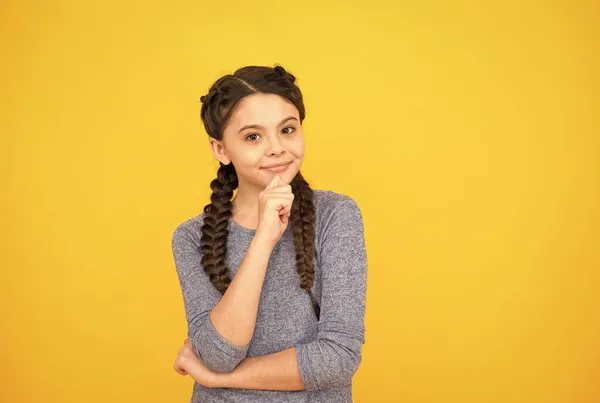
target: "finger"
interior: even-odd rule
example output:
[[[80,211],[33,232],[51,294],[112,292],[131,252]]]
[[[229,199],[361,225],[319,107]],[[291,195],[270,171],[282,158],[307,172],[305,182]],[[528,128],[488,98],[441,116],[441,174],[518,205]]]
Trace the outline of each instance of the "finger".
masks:
[[[287,217],[289,217],[291,213],[291,209],[292,205],[290,204],[285,206],[278,212],[282,215],[284,215]]]
[[[279,214],[283,216],[284,215],[288,217],[289,217],[291,213],[291,209],[292,205],[291,204],[283,206],[279,211]]]
[[[275,194],[271,194],[266,197],[266,202],[265,202],[267,205],[273,203],[283,202],[286,204],[290,204],[292,203],[295,196],[293,194],[283,193],[273,193]]]
[[[263,190],[263,195],[271,194],[276,193],[293,193],[291,185],[280,184],[280,186],[268,189],[264,191]]]
[[[272,197],[267,200],[266,205],[269,209],[275,210],[279,213],[283,209],[285,213],[291,211],[291,207],[293,202],[293,194],[289,197],[286,196],[282,197]]]
[[[186,375],[187,373],[183,368],[178,365],[177,360],[173,366],[174,371],[182,375]]]
[[[271,189],[276,187],[279,186],[279,182],[280,178],[279,175],[275,175],[273,179],[271,181],[265,188],[265,190]]]
[[[263,200],[266,200],[274,198],[284,198],[287,200],[292,200],[295,196],[294,194],[290,192],[286,192],[276,191],[273,190],[263,194]]]

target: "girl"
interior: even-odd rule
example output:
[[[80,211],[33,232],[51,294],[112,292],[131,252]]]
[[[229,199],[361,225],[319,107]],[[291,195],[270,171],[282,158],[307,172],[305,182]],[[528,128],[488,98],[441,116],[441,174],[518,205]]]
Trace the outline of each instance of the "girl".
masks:
[[[174,370],[195,380],[191,402],[352,402],[352,378],[361,363],[365,332],[364,323],[366,303],[367,260],[361,211],[352,197],[332,191],[312,189],[300,172],[305,152],[302,125],[305,115],[303,98],[293,75],[279,66],[247,66],[218,79],[202,97],[201,118],[209,138],[210,149],[220,164],[216,179],[211,182],[211,201],[200,214],[182,223],[175,229],[172,239],[172,250],[182,293],[188,327],[188,337],[179,351],[174,366]]]

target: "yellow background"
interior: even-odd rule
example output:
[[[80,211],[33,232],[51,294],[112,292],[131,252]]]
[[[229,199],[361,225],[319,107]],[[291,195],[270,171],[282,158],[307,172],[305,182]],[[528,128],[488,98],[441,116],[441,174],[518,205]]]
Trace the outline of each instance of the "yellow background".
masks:
[[[243,65],[280,63],[296,76],[305,96],[307,157],[302,169],[314,189],[330,189],[355,197],[364,215],[369,264],[366,333],[362,364],[354,379],[355,402],[555,403],[600,401],[600,118],[600,4],[593,1],[504,2],[376,1],[152,2],[4,1],[0,4],[1,66],[0,118],[2,190],[0,396],[1,402],[187,402],[193,380],[176,374],[171,367],[186,334],[183,305],[170,248],[175,225],[202,212],[217,168],[199,118],[200,98],[216,78]]]

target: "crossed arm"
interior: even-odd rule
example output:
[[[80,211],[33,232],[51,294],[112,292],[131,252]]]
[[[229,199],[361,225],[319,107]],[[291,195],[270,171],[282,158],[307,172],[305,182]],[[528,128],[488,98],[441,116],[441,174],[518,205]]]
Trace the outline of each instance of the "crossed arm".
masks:
[[[199,358],[195,356],[189,359],[185,366],[187,373],[199,383],[205,386],[213,388],[236,388],[270,390],[284,390],[289,391],[305,389],[298,366],[295,348],[291,348],[269,355],[244,358],[233,371],[222,373],[209,370]]]
[[[203,305],[215,288],[200,275],[199,267],[190,268],[185,265],[198,264],[197,249],[186,247],[183,242],[174,243],[175,258],[182,283],[188,316],[189,335],[198,359],[195,367],[204,366],[203,379],[196,379],[194,369],[187,372],[200,383],[206,383],[206,369],[210,370],[210,387],[221,387],[272,390],[313,390],[349,384],[361,361],[361,347],[364,342],[364,318],[365,310],[367,266],[362,217],[355,201],[349,200],[337,206],[325,229],[321,249],[322,286],[321,305],[321,316],[318,326],[317,339],[279,352],[263,356],[247,357],[248,337],[234,345],[229,336],[217,331],[210,319],[208,307]],[[196,292],[201,287],[201,293]]]
[[[272,390],[301,390],[305,389],[301,376],[296,355],[296,348],[294,347],[275,353],[263,356],[251,357],[244,358],[236,368],[231,373],[219,374],[216,381],[224,387],[253,389]]]

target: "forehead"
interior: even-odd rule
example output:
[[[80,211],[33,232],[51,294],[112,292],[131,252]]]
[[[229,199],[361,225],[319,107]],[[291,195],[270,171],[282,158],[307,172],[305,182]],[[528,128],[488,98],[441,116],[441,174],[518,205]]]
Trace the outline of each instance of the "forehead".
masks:
[[[299,114],[297,108],[287,100],[275,94],[264,94],[260,93],[248,96],[242,99],[238,105],[237,109],[231,118],[230,123],[231,127],[238,128],[247,124],[257,124],[265,127],[272,126],[276,126],[286,117],[291,115],[299,118]]]

